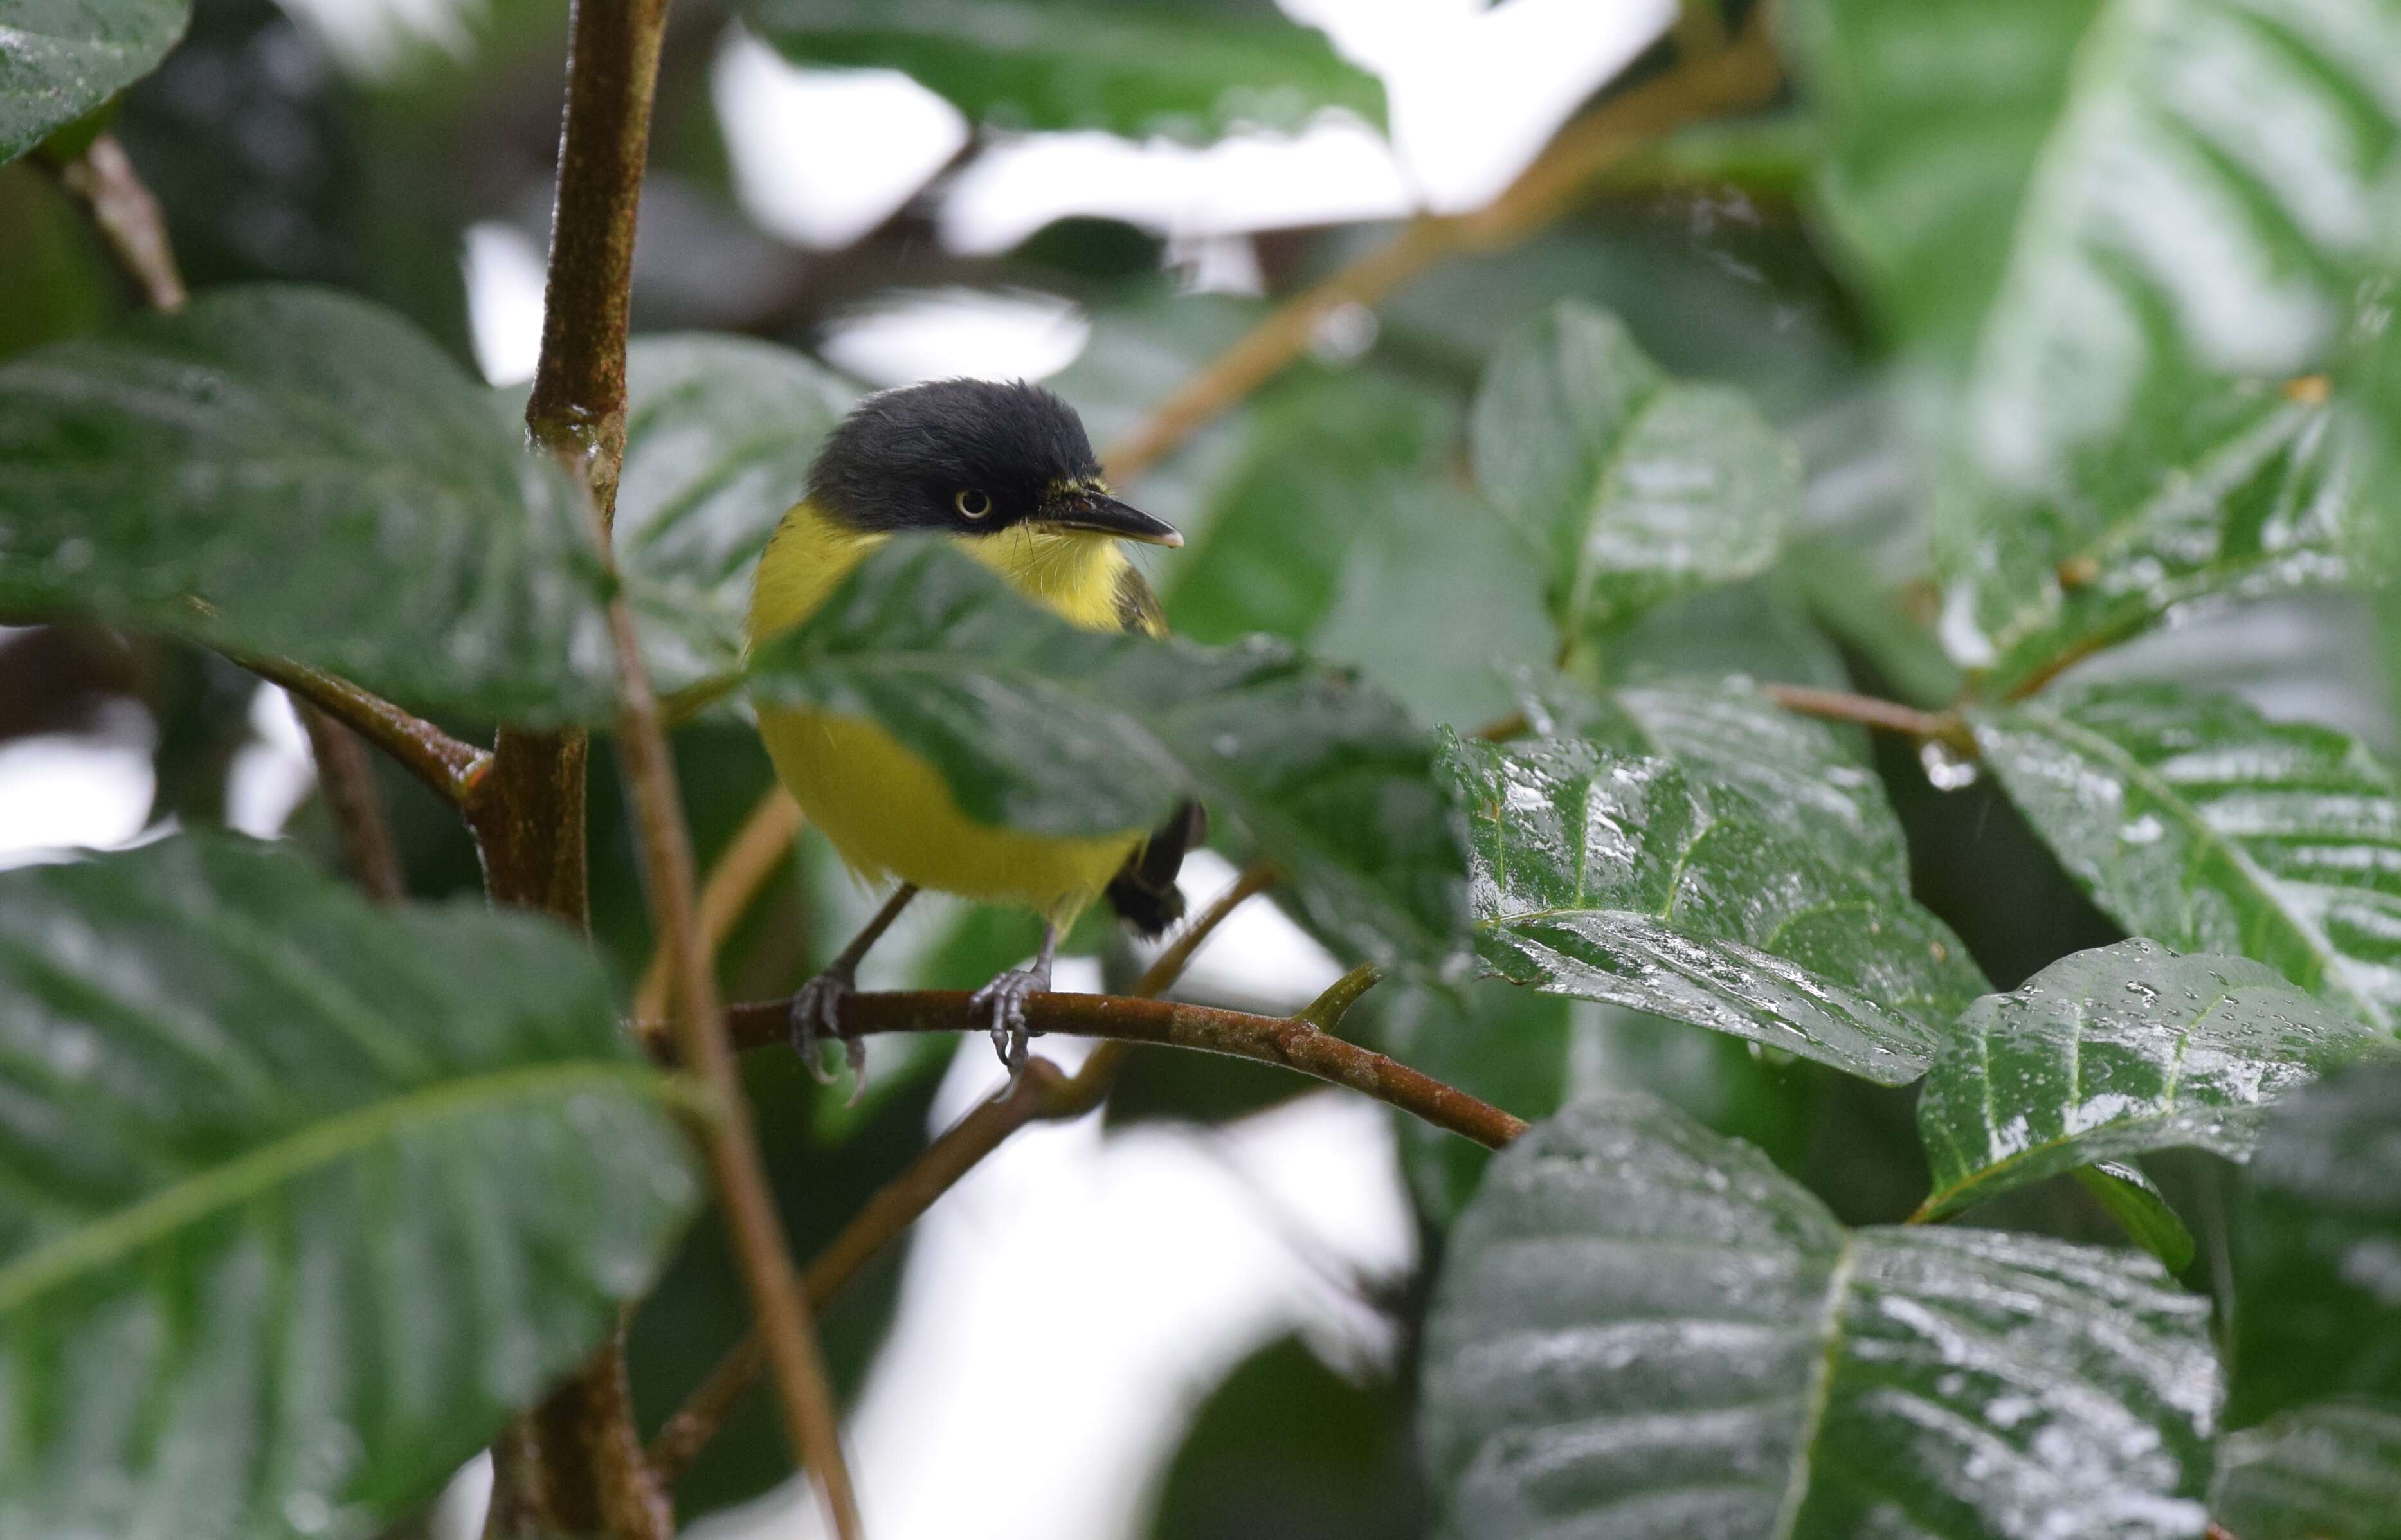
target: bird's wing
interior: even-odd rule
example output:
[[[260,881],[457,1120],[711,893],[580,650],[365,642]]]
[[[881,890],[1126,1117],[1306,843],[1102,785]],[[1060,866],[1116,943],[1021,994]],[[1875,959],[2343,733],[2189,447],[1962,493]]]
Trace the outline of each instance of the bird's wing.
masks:
[[[1136,849],[1108,886],[1105,895],[1119,916],[1146,937],[1162,932],[1181,917],[1185,907],[1175,881],[1186,853],[1206,840],[1207,815],[1197,801],[1186,801],[1172,813],[1164,825]],[[1119,578],[1116,597],[1120,628],[1163,639],[1169,634],[1165,615],[1156,594],[1138,570],[1128,564]]]

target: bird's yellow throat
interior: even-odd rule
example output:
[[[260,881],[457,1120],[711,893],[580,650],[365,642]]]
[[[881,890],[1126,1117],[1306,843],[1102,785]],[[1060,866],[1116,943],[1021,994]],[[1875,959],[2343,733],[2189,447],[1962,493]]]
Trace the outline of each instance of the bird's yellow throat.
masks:
[[[1026,835],[976,822],[959,811],[940,777],[925,762],[870,722],[804,709],[759,712],[761,734],[781,780],[853,870],[871,881],[893,875],[926,887],[984,901],[1020,903],[1056,919],[1070,918],[1102,890],[1141,838],[1140,832],[1097,839],[1062,840]],[[995,571],[1020,592],[1077,625],[1099,631],[1118,628],[1118,586],[1128,564],[1117,539],[1105,535],[1019,529],[954,541],[960,549]],[[851,530],[804,501],[788,514],[761,557],[748,623],[751,646],[806,619],[848,574],[889,536]]]

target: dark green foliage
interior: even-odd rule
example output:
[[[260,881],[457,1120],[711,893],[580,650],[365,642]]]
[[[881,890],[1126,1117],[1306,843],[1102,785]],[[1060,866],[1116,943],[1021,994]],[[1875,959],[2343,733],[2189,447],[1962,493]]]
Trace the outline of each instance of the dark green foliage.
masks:
[[[189,18],[188,0],[15,0],[0,28],[0,162],[9,161],[91,110],[152,69],[180,36]]]

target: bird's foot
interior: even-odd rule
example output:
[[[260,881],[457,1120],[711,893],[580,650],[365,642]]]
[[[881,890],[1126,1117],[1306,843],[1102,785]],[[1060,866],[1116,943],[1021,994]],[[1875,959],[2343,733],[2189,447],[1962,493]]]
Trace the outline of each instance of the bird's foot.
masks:
[[[855,1106],[867,1085],[867,1063],[863,1041],[855,1034],[844,1032],[841,1020],[843,1004],[856,992],[853,975],[848,969],[829,969],[807,981],[793,997],[789,1017],[791,1044],[810,1074],[822,1084],[834,1084],[839,1076],[824,1065],[822,1049],[830,1038],[841,1042],[854,1082],[849,1103]]]
[[[1035,992],[1050,990],[1051,980],[1050,959],[1046,955],[1028,967],[1008,969],[997,975],[970,997],[969,1011],[989,1031],[994,1046],[1009,1073],[1012,1087],[1022,1074],[1030,1058],[1030,1033],[1025,1011],[1025,998]]]

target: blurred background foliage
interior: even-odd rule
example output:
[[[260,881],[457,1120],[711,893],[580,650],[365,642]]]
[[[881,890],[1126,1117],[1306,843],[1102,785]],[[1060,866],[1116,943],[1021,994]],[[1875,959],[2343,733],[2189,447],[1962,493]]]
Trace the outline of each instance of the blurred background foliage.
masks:
[[[1945,705],[1960,677],[1936,642],[1921,466],[1906,433],[1914,378],[1857,304],[1850,269],[1799,197],[1820,131],[1787,101],[1761,121],[1693,130],[1622,164],[1575,213],[1516,244],[1442,263],[1321,337],[1313,351],[1137,482],[1139,502],[1184,528],[1190,546],[1150,568],[1177,631],[1208,642],[1267,630],[1368,670],[1424,721],[1471,726],[1516,708],[1522,674],[1552,663],[1551,626],[1523,601],[1541,579],[1464,490],[1471,393],[1502,336],[1565,299],[1610,309],[1669,376],[1736,387],[1801,450],[1804,517],[1775,569],[1657,607],[1585,661],[1606,681],[1736,673]],[[844,390],[907,377],[908,362],[864,379],[868,329],[939,296],[989,299],[1089,335],[1050,378],[1106,445],[1285,296],[1393,235],[1391,221],[1324,217],[1202,237],[1088,211],[1047,216],[1021,237],[978,248],[945,228],[943,198],[1028,132],[1100,130],[1203,144],[1236,123],[1294,128],[1328,104],[1388,124],[1385,87],[1264,1],[676,0],[666,34],[633,301],[636,330],[731,332],[811,352]],[[185,38],[117,104],[112,127],[158,199],[194,288],[270,279],[330,284],[391,306],[460,362],[513,384],[500,292],[545,236],[567,23],[564,0],[498,0],[454,9],[196,0]],[[1879,1088],[1785,1054],[1618,1010],[1483,983],[1451,1007],[1397,991],[1370,997],[1352,1021],[1406,1060],[1531,1119],[1593,1084],[1640,1084],[1763,1149],[1852,1225],[1900,1219],[1927,1190],[1909,1091]],[[1391,1351],[1359,1363],[1283,1336],[1190,1392],[1181,1444],[1154,1456],[1148,1533],[1165,1540],[1404,1540],[1431,1523],[1406,1412],[1423,1284],[1380,1279],[1357,1292],[1391,1329]],[[242,758],[274,740],[250,675],[192,646],[68,623],[0,631],[0,743],[103,742],[147,762],[146,825],[242,821],[227,797]],[[899,68],[954,103],[964,127],[898,206],[815,244],[762,224],[728,139],[722,92],[737,26],[815,65]],[[1913,888],[2005,991],[2059,956],[2119,938],[1987,777],[1855,735],[1901,821]],[[2327,590],[2207,615],[2111,654],[2089,672],[2220,689],[2395,747],[2367,601]],[[805,1255],[924,1145],[945,1052],[878,1050],[874,1086],[855,1109],[776,1053],[748,1062],[789,1231]],[[98,330],[139,303],[69,197],[34,162],[0,167],[0,356]],[[663,1417],[739,1334],[745,1312],[718,1232],[705,1222],[635,1324],[632,1366],[646,1422]],[[782,995],[830,956],[867,903],[808,834],[721,954],[731,998]],[[1151,1124],[1228,1128],[1304,1091],[1294,1078],[1196,1055],[1141,1055],[1109,1105],[1112,1138]],[[740,720],[707,718],[679,735],[678,761],[703,861],[725,846],[771,780],[755,736]],[[1029,924],[951,908],[903,931],[869,981],[968,985],[1027,952]],[[638,977],[651,947],[619,791],[604,749],[592,791],[594,937],[621,983]],[[377,761],[412,893],[433,898],[479,888],[473,846],[428,792]],[[679,1489],[687,1516],[758,1495],[788,1474],[768,1401],[757,1397]],[[1396,1130],[1428,1263],[1485,1160],[1464,1142],[1411,1123]],[[845,1396],[866,1383],[909,1260],[889,1257],[823,1324]],[[2087,1190],[2063,1178],[1979,1209],[1969,1221],[2089,1240],[2116,1234]],[[1289,1006],[1311,991],[1289,979],[1200,974],[1190,987],[1230,1003]],[[2198,1155],[2158,1162],[2171,1192],[2214,1192],[2222,1163]],[[302,801],[289,831],[332,865],[339,859],[323,810]],[[799,162],[859,153],[824,124],[787,150]],[[1133,959],[1097,925],[1076,940],[1119,981]],[[1675,50],[1664,36],[1637,56],[1624,80],[1655,76]]]

